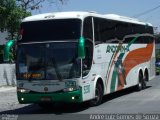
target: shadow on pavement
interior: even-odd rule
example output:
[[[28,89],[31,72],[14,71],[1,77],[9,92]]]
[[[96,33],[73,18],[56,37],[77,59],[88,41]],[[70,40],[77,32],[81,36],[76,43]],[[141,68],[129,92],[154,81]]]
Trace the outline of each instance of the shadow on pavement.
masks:
[[[126,88],[128,89],[120,90],[120,91],[109,94],[103,97],[103,103],[110,101],[116,98],[124,96],[135,92],[140,92],[149,88],[153,86],[148,86],[144,89],[140,91],[136,91],[135,89],[135,85],[134,87]]]
[[[58,103],[54,105],[54,107],[47,109],[43,109],[36,104],[31,104],[27,106],[12,110],[8,110],[6,111],[0,112],[0,116],[2,114],[19,114],[17,115],[24,114],[57,114],[57,115],[70,113],[74,113],[79,112],[85,110],[89,108],[89,105],[87,103],[75,104],[70,104],[64,103],[58,104]]]

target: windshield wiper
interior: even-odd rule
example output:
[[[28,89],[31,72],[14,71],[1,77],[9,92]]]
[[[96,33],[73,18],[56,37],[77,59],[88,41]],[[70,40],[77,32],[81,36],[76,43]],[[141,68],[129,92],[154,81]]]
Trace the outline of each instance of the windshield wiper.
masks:
[[[55,70],[57,77],[59,80],[60,81],[62,81],[62,76],[59,71],[59,69],[56,62],[54,58],[52,56],[51,61],[52,59],[53,66]]]

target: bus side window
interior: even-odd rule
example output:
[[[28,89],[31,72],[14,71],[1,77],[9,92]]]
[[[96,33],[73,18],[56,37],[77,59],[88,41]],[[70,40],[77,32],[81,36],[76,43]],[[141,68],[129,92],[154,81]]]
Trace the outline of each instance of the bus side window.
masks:
[[[88,39],[86,39],[85,42],[85,59],[83,59],[83,67],[82,65],[83,72],[82,76],[84,77],[84,76],[88,75],[89,72],[91,68],[93,56],[93,42]]]
[[[93,41],[93,34],[92,21],[92,17],[87,17],[86,19],[85,17],[83,28],[83,36],[87,39],[89,39]]]
[[[94,18],[94,27],[95,41],[95,45],[102,43],[100,33],[100,20],[102,19],[98,18]]]
[[[83,59],[83,76],[89,75],[88,74],[91,68],[93,56],[93,32],[92,21],[92,17],[87,17],[84,19],[83,30],[83,35],[85,39],[85,59]]]
[[[115,37],[116,31],[116,27],[117,23],[116,21],[108,20],[107,20],[103,18],[98,18],[94,17],[94,26],[95,42],[96,46],[97,44],[106,43],[111,43],[110,40],[115,38],[116,36]]]

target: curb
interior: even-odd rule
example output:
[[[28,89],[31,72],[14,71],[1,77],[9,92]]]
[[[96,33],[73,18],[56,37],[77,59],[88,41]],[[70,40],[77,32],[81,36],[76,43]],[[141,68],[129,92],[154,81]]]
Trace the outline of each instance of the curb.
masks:
[[[16,87],[10,86],[0,86],[0,92],[8,91],[12,90],[16,91]]]

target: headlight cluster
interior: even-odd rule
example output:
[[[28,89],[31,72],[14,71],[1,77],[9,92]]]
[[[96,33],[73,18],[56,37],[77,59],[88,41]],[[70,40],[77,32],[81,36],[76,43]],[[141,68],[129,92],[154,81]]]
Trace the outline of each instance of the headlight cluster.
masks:
[[[67,92],[73,91],[78,89],[80,88],[76,85],[76,81],[66,81],[65,84],[65,89],[62,91]]]
[[[23,88],[17,88],[17,92],[24,93],[29,93],[30,91],[30,90]]]

